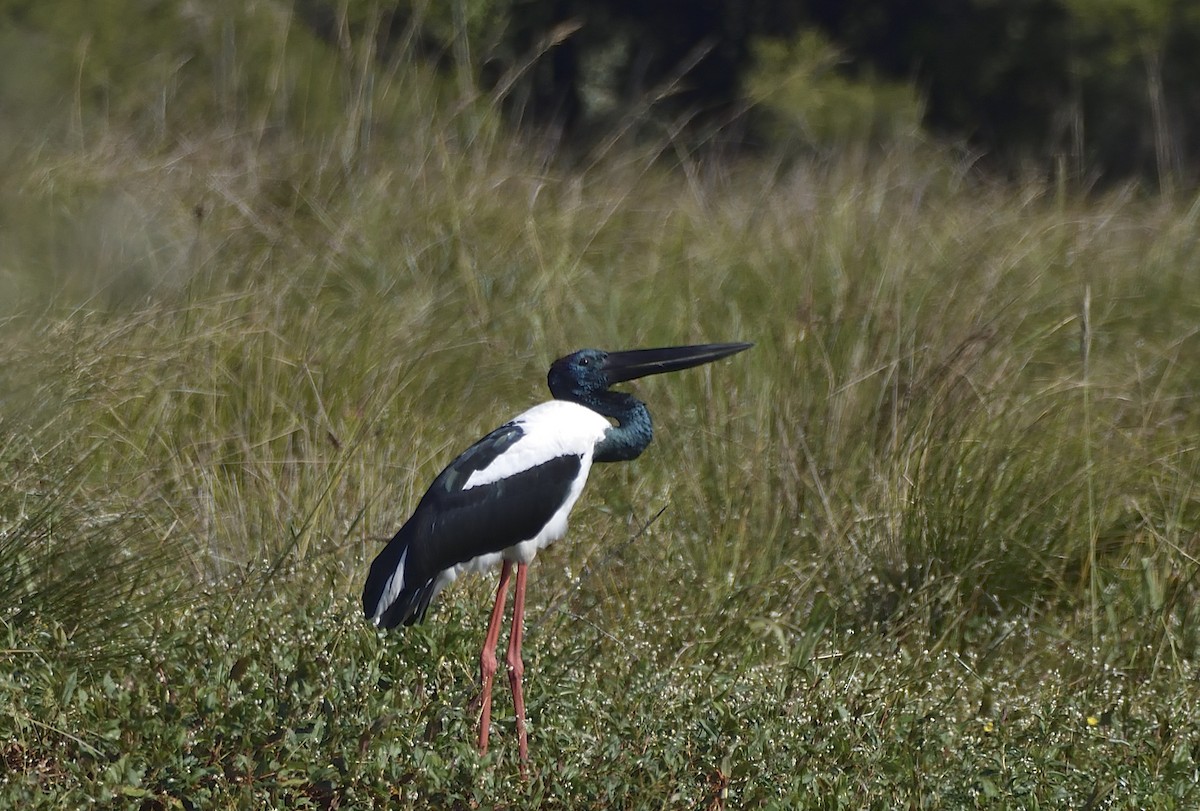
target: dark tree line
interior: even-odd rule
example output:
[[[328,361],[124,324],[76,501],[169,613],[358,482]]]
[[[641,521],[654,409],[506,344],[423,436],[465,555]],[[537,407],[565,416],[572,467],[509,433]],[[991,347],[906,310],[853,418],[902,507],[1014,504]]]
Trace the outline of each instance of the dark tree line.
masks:
[[[1023,160],[1046,162],[1065,155],[1081,167],[1113,177],[1140,175],[1169,179],[1184,170],[1193,174],[1200,166],[1200,5],[1192,0],[996,0],[808,0],[809,17],[854,56],[853,69],[868,66],[892,77],[906,77],[918,83],[926,102],[926,123],[935,130],[963,137],[1008,164]]]
[[[478,81],[485,88],[503,85],[508,112],[522,124],[552,128],[567,140],[584,138],[605,121],[636,111],[652,113],[644,119],[674,122],[708,138],[714,133],[751,145],[762,140],[743,96],[745,78],[754,67],[755,41],[792,39],[817,30],[842,52],[839,72],[856,81],[895,80],[911,83],[924,101],[924,123],[929,130],[966,141],[1000,167],[1051,166],[1065,159],[1075,171],[1113,178],[1139,174],[1167,181],[1200,168],[1200,4],[1190,0],[652,0],[497,0],[438,5],[398,1],[390,10],[385,35],[399,36],[416,22],[431,55],[452,61],[452,39],[467,36]],[[304,0],[300,10],[320,28],[366,3]]]

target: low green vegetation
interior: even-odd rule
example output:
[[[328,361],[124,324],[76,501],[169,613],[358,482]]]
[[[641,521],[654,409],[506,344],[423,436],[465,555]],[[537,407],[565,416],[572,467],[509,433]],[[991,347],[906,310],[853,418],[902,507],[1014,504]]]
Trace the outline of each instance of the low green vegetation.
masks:
[[[0,142],[0,627],[0,807],[257,808],[1194,808],[1200,801],[1199,616],[1200,451],[1197,206],[1125,190],[1085,197],[1061,183],[995,183],[913,134],[836,154],[718,160],[616,139],[595,160],[564,168],[499,124],[493,98],[465,96],[403,59],[378,72],[352,44],[332,56],[271,15],[266,87],[216,121],[167,124],[187,98],[164,95],[163,130],[138,117],[76,113]],[[443,465],[473,439],[546,395],[543,374],[551,359],[584,345],[612,348],[751,339],[754,350],[710,367],[637,383],[659,427],[654,445],[634,464],[597,467],[567,536],[531,568],[526,656],[532,763],[521,779],[507,691],[498,688],[492,752],[477,756],[470,702],[493,577],[466,578],[441,597],[426,625],[384,635],[362,622],[358,597],[367,564]],[[325,54],[318,110],[337,102],[341,115],[297,122],[312,70],[307,51]]]

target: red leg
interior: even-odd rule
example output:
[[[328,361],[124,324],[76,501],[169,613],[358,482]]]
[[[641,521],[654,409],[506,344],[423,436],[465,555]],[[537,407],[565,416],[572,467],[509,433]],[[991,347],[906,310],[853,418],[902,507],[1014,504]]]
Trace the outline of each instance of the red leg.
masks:
[[[497,660],[495,655],[505,604],[512,563],[504,560],[494,605],[480,658],[481,700],[481,708],[479,746],[481,754],[486,754],[490,727],[493,678],[497,668]],[[518,567],[518,582],[521,582],[520,567]]]
[[[522,687],[523,663],[521,657],[521,646],[523,634],[523,618],[528,564],[517,564],[517,569],[512,628],[507,658],[508,674],[514,698],[519,744],[519,754],[523,772],[525,763],[528,759],[528,747],[525,723],[525,711]]]

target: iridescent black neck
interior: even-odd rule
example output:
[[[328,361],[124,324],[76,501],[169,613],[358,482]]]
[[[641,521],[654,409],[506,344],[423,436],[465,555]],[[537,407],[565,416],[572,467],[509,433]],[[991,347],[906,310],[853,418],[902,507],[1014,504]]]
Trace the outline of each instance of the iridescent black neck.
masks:
[[[616,420],[617,424],[606,431],[604,437],[595,447],[593,460],[600,463],[626,461],[637,458],[651,443],[653,436],[653,428],[650,414],[645,404],[628,393],[604,390],[597,392],[572,392],[570,396],[560,399],[569,399],[587,407],[606,417]]]

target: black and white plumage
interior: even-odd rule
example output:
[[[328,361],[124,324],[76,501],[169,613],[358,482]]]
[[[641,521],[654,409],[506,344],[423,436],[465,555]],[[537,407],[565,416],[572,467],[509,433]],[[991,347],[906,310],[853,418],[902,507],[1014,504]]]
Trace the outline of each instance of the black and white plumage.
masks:
[[[481,657],[482,698],[480,749],[486,752],[490,714],[491,682],[496,669],[495,650],[511,569],[517,567],[512,632],[507,662],[516,705],[521,761],[527,757],[520,659],[526,568],[538,551],[566,534],[568,515],[580,496],[593,463],[634,460],[650,443],[654,432],[647,406],[630,394],[609,390],[614,384],[649,375],[679,370],[720,359],[749,348],[751,343],[729,343],[611,352],[583,349],[554,362],[546,379],[554,399],[529,409],[475,443],[437,476],[409,519],[372,563],[363,593],[364,614],[384,629],[422,621],[437,593],[463,573],[502,564],[501,578]]]
[[[583,491],[596,448],[610,424],[603,416],[579,404],[556,400],[537,405],[475,443],[436,478],[409,520],[374,562],[364,593],[364,613],[384,628],[421,621],[436,593],[465,572],[486,570],[506,560],[512,563],[530,563],[537,551],[565,535],[568,514]]]

